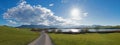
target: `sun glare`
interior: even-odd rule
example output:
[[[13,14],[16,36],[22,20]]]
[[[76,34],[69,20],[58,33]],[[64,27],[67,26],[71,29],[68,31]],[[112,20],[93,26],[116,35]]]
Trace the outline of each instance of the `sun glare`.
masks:
[[[78,18],[80,14],[80,10],[76,8],[73,8],[70,12],[70,14],[73,19],[77,19]]]

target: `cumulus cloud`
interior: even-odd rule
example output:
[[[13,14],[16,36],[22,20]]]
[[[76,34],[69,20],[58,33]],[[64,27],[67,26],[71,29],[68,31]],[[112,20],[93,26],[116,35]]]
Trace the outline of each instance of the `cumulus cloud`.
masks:
[[[8,24],[18,24],[16,22],[11,20],[6,20],[10,23]]]
[[[54,4],[52,3],[50,4],[48,5],[50,6],[54,6]]]
[[[79,25],[79,21],[75,21],[70,19],[65,19],[61,17],[54,15],[54,14],[51,10],[41,6],[42,5],[37,5],[31,6],[31,5],[26,3],[26,1],[22,1],[22,2],[18,4],[18,5],[7,10],[8,11],[4,13],[3,16],[4,19],[9,20],[7,21],[15,24],[28,25],[43,25],[50,26],[54,25],[63,26],[75,25]]]

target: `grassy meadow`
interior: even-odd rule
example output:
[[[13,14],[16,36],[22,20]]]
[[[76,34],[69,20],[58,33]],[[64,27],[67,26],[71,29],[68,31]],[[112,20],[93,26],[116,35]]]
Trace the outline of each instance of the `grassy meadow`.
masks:
[[[33,32],[29,30],[31,29],[25,29],[15,28],[4,26],[0,26],[0,45],[26,45],[35,39],[39,36],[39,33]]]
[[[53,41],[55,45],[120,45],[120,33],[112,33],[102,34],[96,33],[92,33],[88,34],[90,33],[86,34],[58,34],[50,33],[52,34],[48,34],[51,36],[52,40]]]

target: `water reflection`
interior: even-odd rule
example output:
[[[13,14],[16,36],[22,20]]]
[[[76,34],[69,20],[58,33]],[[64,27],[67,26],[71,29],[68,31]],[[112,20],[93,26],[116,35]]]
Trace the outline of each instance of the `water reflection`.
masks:
[[[120,31],[120,29],[87,29],[88,32],[101,32],[114,31]],[[55,29],[55,31],[57,31],[61,30],[61,32],[82,32],[84,30],[82,29]],[[48,30],[51,31],[53,30]]]

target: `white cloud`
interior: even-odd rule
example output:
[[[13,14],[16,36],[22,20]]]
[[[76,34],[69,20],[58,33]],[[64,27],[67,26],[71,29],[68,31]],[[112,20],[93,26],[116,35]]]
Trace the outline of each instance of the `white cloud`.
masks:
[[[6,20],[10,23],[8,24],[18,24],[16,22],[11,20]]]
[[[82,14],[86,17],[88,14],[89,13],[84,13]]]
[[[4,13],[3,16],[4,20],[5,19],[10,21],[7,21],[15,24],[28,25],[43,25],[50,26],[54,25],[63,26],[68,26],[73,25],[71,26],[76,25],[80,25],[80,21],[78,21],[70,19],[65,19],[61,17],[54,15],[54,14],[51,10],[41,6],[42,5],[31,6],[31,5],[26,3],[26,1],[23,1],[20,3],[15,7],[13,7],[7,10],[8,11]],[[54,5],[53,3],[52,5]]]
[[[48,5],[50,6],[54,6],[54,4],[52,3],[50,4]]]

